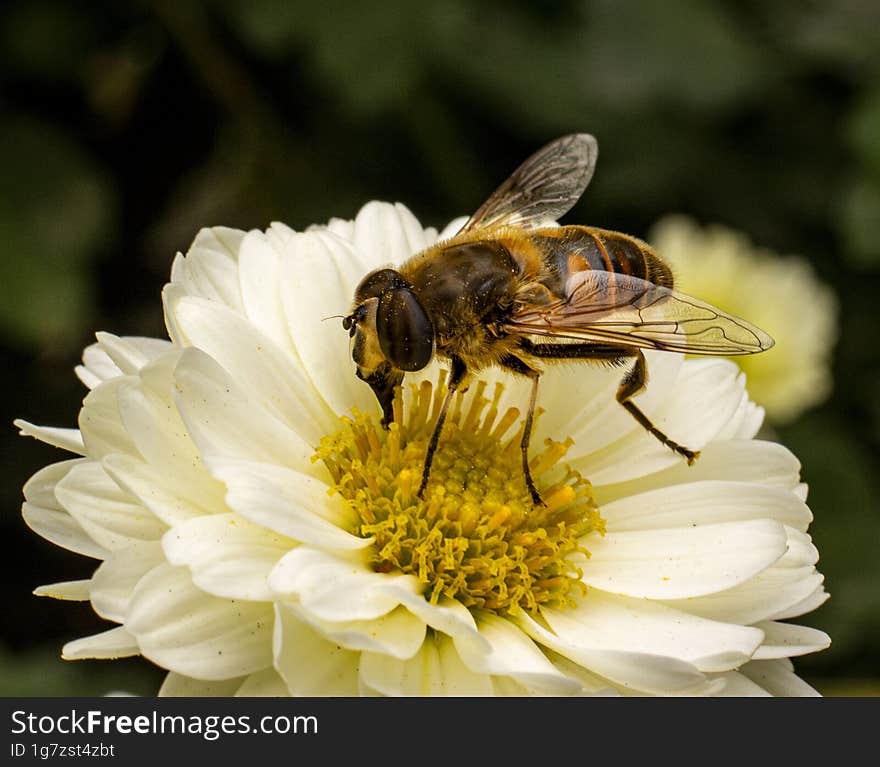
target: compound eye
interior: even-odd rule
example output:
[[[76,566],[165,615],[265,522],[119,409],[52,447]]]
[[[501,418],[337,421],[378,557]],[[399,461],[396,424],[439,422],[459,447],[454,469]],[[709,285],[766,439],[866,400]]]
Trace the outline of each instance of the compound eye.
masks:
[[[433,356],[434,342],[434,333],[432,324],[424,309],[416,296],[407,286],[386,291],[379,299],[376,320],[378,339],[382,352],[395,368],[409,372],[420,370],[428,364]]]
[[[355,302],[361,303],[370,298],[378,298],[387,291],[393,289],[406,287],[406,283],[397,271],[389,268],[382,268],[368,274],[361,282],[355,292]]]

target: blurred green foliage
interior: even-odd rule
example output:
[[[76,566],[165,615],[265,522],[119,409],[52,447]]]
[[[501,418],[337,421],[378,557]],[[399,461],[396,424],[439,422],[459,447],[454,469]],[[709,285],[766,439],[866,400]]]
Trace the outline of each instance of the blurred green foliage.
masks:
[[[163,334],[159,294],[173,256],[204,225],[263,227],[276,218],[299,228],[335,215],[351,217],[368,198],[404,200],[425,223],[440,224],[471,209],[531,150],[566,131],[590,130],[602,148],[596,178],[570,219],[643,235],[656,219],[673,211],[745,231],[757,244],[807,257],[842,299],[842,334],[835,361],[836,390],[828,402],[777,434],[801,459],[816,519],[813,530],[833,599],[807,620],[832,634],[832,649],[797,662],[804,677],[829,691],[876,690],[880,672],[880,462],[880,313],[880,4],[870,1],[704,0],[423,1],[144,0],[130,3],[9,0],[0,12],[0,332],[6,423],[16,416],[58,425],[73,425],[82,394],[70,370],[95,330],[148,335]],[[18,514],[21,482],[58,452],[19,440],[8,428],[2,438],[5,475],[1,490],[8,605],[2,666],[8,694],[127,688],[127,669],[87,682],[34,650],[103,628],[86,606],[64,608],[29,596],[38,583],[88,576],[92,564],[54,549],[25,531]]]
[[[162,677],[154,667],[150,667],[142,661],[131,659],[119,660],[112,664],[100,664],[92,662],[67,662],[60,659],[60,648],[47,646],[16,652],[4,648],[0,644],[0,697],[28,697],[38,695],[46,697],[97,697],[114,694],[126,694],[144,696],[154,695],[161,684]]]
[[[4,252],[0,265],[0,282],[3,286],[4,300],[0,302],[0,324],[10,340],[44,347],[77,341],[76,329],[86,323],[94,291],[88,275],[89,260],[93,259],[96,245],[106,238],[112,215],[112,196],[102,173],[75,142],[59,129],[28,117],[11,116],[0,120],[0,165],[5,170],[0,178],[0,240]]]

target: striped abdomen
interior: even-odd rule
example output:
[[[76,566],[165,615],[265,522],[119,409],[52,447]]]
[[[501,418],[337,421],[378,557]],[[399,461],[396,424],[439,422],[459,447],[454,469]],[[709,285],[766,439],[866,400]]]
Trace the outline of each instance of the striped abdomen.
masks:
[[[529,238],[542,254],[544,262],[551,271],[549,288],[558,294],[573,273],[588,270],[596,270],[633,276],[663,287],[673,287],[673,277],[670,269],[644,241],[622,233],[584,226],[565,226],[551,229],[540,229],[530,234]]]

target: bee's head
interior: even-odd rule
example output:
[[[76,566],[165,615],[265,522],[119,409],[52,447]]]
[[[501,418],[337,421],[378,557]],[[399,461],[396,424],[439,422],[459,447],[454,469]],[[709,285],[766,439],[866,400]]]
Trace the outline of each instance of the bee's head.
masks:
[[[385,268],[369,273],[356,288],[353,311],[343,319],[343,326],[352,338],[351,355],[358,368],[357,376],[371,385],[382,407],[386,422],[391,421],[391,403],[394,387],[400,384],[404,372],[420,371],[430,362],[434,351],[434,330],[430,319],[412,288],[396,270]]]

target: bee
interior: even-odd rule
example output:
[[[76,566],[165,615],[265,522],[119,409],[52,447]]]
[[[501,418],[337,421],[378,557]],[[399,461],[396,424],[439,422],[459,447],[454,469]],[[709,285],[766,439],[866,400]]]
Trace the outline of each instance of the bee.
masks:
[[[667,437],[632,400],[648,383],[645,348],[702,355],[746,355],[767,350],[775,343],[764,331],[705,302],[675,290],[672,271],[647,243],[627,234],[581,225],[556,225],[554,221],[569,211],[581,196],[592,178],[598,154],[597,140],[587,133],[560,137],[530,156],[471,216],[457,234],[418,253],[397,268],[380,268],[366,275],[356,289],[351,313],[343,318],[343,327],[349,331],[357,376],[371,387],[381,408],[385,427],[393,420],[392,397],[406,374],[424,369],[435,356],[450,363],[448,389],[427,448],[418,496],[423,497],[451,398],[479,371],[491,365],[531,380],[531,392],[520,445],[524,481],[535,505],[544,504],[529,471],[528,452],[543,361],[596,362],[626,367],[615,398],[645,430],[692,465],[699,453]]]

